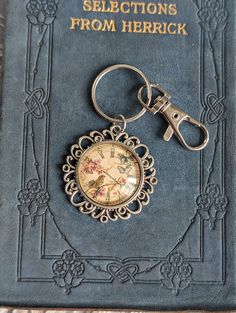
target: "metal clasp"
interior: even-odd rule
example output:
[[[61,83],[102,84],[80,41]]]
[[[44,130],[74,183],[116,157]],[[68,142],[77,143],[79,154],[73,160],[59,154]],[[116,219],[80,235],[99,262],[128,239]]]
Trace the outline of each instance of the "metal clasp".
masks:
[[[149,111],[154,114],[159,113],[163,114],[169,125],[163,137],[165,141],[169,141],[174,134],[177,137],[180,143],[186,148],[192,151],[199,151],[206,147],[209,141],[209,133],[207,129],[203,124],[196,120],[192,118],[185,112],[181,110],[177,107],[171,103],[170,99],[171,97],[162,87],[157,84],[151,84],[151,87],[161,93],[154,101],[154,103],[152,106],[146,105],[142,98],[142,94],[145,87],[146,86],[142,86],[139,90],[138,94],[138,98],[142,105]],[[198,127],[202,130],[204,137],[203,142],[198,146],[191,146],[187,144],[179,129],[180,124],[185,121]]]

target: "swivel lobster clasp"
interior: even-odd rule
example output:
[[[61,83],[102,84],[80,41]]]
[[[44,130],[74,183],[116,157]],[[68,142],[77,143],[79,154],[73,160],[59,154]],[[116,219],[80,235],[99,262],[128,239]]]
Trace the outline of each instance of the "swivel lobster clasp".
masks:
[[[141,87],[138,93],[138,98],[142,105],[149,111],[154,114],[159,113],[163,114],[169,125],[163,137],[165,141],[169,141],[174,134],[177,137],[180,143],[186,148],[192,151],[199,151],[205,148],[209,141],[209,133],[207,129],[203,124],[196,120],[190,117],[189,115],[172,104],[170,100],[171,96],[162,88],[157,84],[151,84],[152,89],[156,90],[161,94],[154,100],[154,104],[151,106],[147,106],[142,98],[142,93],[145,87],[145,86]],[[198,146],[191,146],[187,144],[179,129],[180,124],[185,121],[195,126],[200,128],[203,133],[204,137],[203,142]]]

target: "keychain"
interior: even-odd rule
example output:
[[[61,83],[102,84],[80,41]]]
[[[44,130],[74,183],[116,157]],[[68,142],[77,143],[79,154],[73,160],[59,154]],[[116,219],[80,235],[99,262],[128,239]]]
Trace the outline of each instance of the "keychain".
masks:
[[[112,123],[109,129],[105,129],[101,131],[94,130],[87,135],[80,137],[77,143],[71,146],[70,154],[66,159],[66,163],[63,167],[65,187],[66,194],[69,195],[71,203],[83,213],[101,221],[102,223],[106,223],[110,220],[117,221],[118,219],[127,220],[133,215],[139,214],[144,206],[148,205],[149,201],[149,197],[154,191],[154,187],[157,183],[156,172],[154,165],[154,158],[149,154],[149,149],[145,144],[141,143],[139,138],[134,136],[130,136],[126,131],[127,124],[136,120],[142,116],[147,110],[153,114],[160,113],[167,119],[169,126],[164,136],[167,141],[175,134],[183,146],[193,151],[198,151],[204,148],[207,144],[209,140],[209,136],[208,131],[204,125],[193,119],[187,114],[170,103],[170,95],[162,89],[159,85],[151,84],[143,72],[133,66],[124,64],[118,64],[107,68],[100,73],[95,80],[92,87],[92,101],[95,109],[100,116]],[[139,89],[138,98],[142,106],[142,110],[134,116],[126,118],[122,115],[115,117],[109,116],[102,111],[97,102],[96,92],[98,84],[105,75],[114,70],[123,68],[131,70],[137,73],[144,81],[145,85]],[[189,146],[185,141],[179,130],[179,126],[184,120],[200,128],[204,134],[204,139],[202,145],[195,147]],[[161,94],[154,101],[152,105],[152,92],[154,88]],[[147,101],[143,101],[142,94],[144,89],[146,89]]]

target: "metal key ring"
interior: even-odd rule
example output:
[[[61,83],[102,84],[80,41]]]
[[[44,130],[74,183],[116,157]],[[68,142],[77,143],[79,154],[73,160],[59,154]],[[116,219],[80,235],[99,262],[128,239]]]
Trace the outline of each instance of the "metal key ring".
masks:
[[[99,81],[108,73],[118,69],[128,69],[133,71],[143,78],[144,81],[147,89],[147,100],[148,98],[146,105],[149,106],[151,102],[152,98],[152,89],[151,84],[147,78],[142,71],[141,71],[137,68],[133,66],[125,64],[116,64],[105,69],[97,76],[93,84],[91,94],[92,99],[94,107],[98,114],[104,118],[105,119],[113,123],[122,123],[121,119],[114,118],[104,113],[99,106],[97,102],[96,92]],[[142,116],[147,110],[146,108],[142,108],[142,110],[137,114],[131,117],[127,118],[125,118],[126,123],[132,122],[136,120]]]

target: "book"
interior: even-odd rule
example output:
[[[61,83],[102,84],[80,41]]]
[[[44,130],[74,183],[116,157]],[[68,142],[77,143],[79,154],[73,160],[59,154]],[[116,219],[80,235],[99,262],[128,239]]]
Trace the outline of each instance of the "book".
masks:
[[[1,143],[0,294],[0,306],[155,310],[206,309],[232,309],[236,307],[235,280],[235,129],[235,2],[231,0],[104,1],[74,0],[8,0],[6,4],[6,23],[4,49],[4,71],[1,113]],[[108,66],[121,63],[134,65],[146,74],[151,82],[159,84],[172,95],[173,102],[192,117],[202,122],[209,130],[210,138],[208,146],[200,152],[190,152],[173,139],[166,143],[162,138],[168,125],[161,115],[146,113],[136,121],[127,125],[127,132],[132,136],[136,136],[147,146],[155,160],[158,182],[148,204],[141,213],[125,221],[102,223],[82,213],[71,204],[64,190],[62,167],[73,143],[81,136],[110,127],[111,123],[101,118],[94,110],[90,96],[92,84],[98,74]],[[114,117],[120,115],[129,116],[143,109],[136,98],[138,89],[144,82],[129,71],[114,71],[104,78],[97,89],[99,102],[106,113]],[[195,143],[199,131],[184,125],[179,129],[188,142]]]

